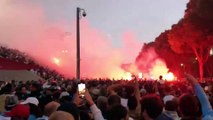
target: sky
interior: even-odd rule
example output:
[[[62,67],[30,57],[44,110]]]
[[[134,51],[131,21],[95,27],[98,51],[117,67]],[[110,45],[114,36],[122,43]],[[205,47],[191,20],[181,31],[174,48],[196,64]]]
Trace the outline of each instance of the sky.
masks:
[[[35,4],[39,4],[43,7],[45,11],[45,15],[47,16],[50,21],[67,20],[64,22],[74,21],[76,18],[76,7],[80,7],[86,10],[87,14],[86,18],[92,26],[100,30],[113,40],[113,45],[119,46],[121,38],[123,33],[127,31],[133,31],[138,39],[141,41],[146,42],[154,41],[155,37],[156,37],[162,32],[167,29],[170,29],[171,25],[178,22],[183,16],[186,5],[189,0],[131,0],[131,2],[128,0],[29,0]],[[67,31],[69,31],[69,27],[67,27]]]
[[[89,77],[104,77],[119,78],[125,75],[126,71],[121,68],[121,65],[127,63],[134,63],[135,59],[139,53],[144,43],[153,41],[159,34],[178,22],[183,16],[188,0],[131,0],[131,2],[128,0],[0,0],[0,44],[26,53],[39,63],[70,77],[75,76],[76,56],[76,8],[80,7],[86,10],[87,16],[81,19],[80,23],[81,39],[81,70],[82,76]],[[132,69],[136,69],[133,65]],[[165,64],[162,65],[166,68]]]

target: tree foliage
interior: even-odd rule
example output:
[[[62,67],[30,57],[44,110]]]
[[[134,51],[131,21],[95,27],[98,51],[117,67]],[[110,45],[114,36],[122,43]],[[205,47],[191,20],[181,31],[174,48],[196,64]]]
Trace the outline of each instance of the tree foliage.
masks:
[[[201,0],[191,0],[186,11],[184,18],[180,20],[178,24],[174,25],[168,34],[169,42],[173,51],[180,54],[183,53],[190,53],[190,52],[194,53],[196,58],[198,59],[200,72],[200,78],[202,81],[203,75],[203,67],[204,65],[207,61],[209,57],[209,52],[211,48],[213,45],[213,22],[209,22],[213,20],[213,14],[212,16],[213,8],[213,4],[212,0],[205,0],[207,1]]]

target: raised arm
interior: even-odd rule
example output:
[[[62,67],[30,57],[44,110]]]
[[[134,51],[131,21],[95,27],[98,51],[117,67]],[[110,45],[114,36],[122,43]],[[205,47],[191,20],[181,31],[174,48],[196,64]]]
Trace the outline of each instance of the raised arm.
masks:
[[[92,113],[94,116],[94,120],[104,120],[104,118],[101,111],[100,110],[96,105],[93,100],[91,96],[88,91],[89,90],[86,90],[85,97],[85,98],[90,106],[90,109]]]
[[[114,84],[109,86],[108,85],[107,91],[108,95],[117,95],[117,93],[115,91],[116,88],[122,85],[118,84]]]
[[[192,75],[188,74],[185,74],[185,75],[187,79],[192,85],[194,87],[195,93],[197,96],[201,104],[203,116],[204,116],[210,113],[211,112],[213,112],[212,109],[212,108],[208,99],[205,93],[202,88],[198,82],[196,78],[195,79]]]

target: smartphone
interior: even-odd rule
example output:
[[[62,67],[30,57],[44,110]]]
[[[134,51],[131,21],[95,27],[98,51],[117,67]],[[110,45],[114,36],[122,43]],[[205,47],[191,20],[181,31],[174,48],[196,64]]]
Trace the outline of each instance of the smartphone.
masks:
[[[83,83],[79,83],[78,86],[78,92],[80,97],[83,98],[84,98],[84,97],[86,90],[86,85]]]

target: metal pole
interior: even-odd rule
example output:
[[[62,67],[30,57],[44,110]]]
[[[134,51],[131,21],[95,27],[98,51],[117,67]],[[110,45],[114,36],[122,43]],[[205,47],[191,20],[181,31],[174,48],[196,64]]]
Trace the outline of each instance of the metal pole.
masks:
[[[77,24],[76,29],[76,61],[77,59],[76,68],[76,81],[79,82],[80,80],[80,22],[79,24],[80,16],[80,11],[81,9],[77,7],[77,15],[76,13],[77,17],[76,15],[77,19],[77,23],[76,26]]]

